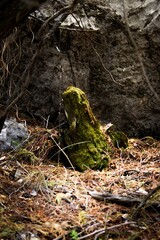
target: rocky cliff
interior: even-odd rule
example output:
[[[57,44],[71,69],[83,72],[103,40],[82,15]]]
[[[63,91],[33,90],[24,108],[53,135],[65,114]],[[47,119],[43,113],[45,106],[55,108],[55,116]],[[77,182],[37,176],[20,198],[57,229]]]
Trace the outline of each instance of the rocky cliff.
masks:
[[[23,98],[19,103],[19,107],[23,107],[27,111],[43,118],[50,116],[50,121],[55,121],[61,108],[61,94],[68,86],[72,85],[80,88],[85,91],[89,99],[94,112],[103,123],[111,122],[117,126],[119,130],[126,132],[129,136],[140,137],[147,135],[151,135],[155,137],[160,137],[160,126],[159,122],[160,114],[159,99],[160,87],[160,12],[160,4],[158,0],[139,0],[135,1],[127,0],[122,1],[114,0],[87,0],[78,5],[76,12],[68,16],[56,33],[53,39],[47,40],[45,47],[38,61],[27,92]],[[34,24],[29,25],[31,20],[28,20],[27,25],[22,27],[23,31],[23,42],[21,36],[22,50],[21,66],[16,69],[15,77],[18,77],[18,75],[28,62],[34,48],[34,31],[36,31],[36,27],[31,28]]]

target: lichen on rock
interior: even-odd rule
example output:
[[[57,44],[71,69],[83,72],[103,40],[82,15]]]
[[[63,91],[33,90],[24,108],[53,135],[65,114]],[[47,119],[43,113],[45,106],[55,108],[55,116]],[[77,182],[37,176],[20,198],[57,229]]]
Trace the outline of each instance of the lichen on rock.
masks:
[[[64,143],[67,147],[67,153],[69,158],[71,162],[75,168],[81,171],[88,169],[98,169],[100,170],[107,167],[109,158],[109,153],[108,155],[109,147],[105,135],[101,132],[99,123],[95,117],[85,94],[81,89],[71,86],[66,89],[66,90],[63,94],[64,108],[68,124],[68,125],[63,132],[62,137]]]

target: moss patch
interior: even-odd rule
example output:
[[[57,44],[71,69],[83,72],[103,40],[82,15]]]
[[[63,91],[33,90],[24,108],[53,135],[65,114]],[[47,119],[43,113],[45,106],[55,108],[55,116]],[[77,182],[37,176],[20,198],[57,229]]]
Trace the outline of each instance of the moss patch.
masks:
[[[83,171],[89,168],[94,169],[102,169],[108,165],[108,161],[109,157],[108,152],[109,148],[105,137],[103,133],[101,132],[99,123],[95,117],[90,106],[90,105],[84,92],[78,88],[72,86],[67,88],[67,90],[63,93],[64,107],[68,123],[68,127],[64,130],[62,136],[64,141],[68,148],[67,152],[71,162],[78,170]]]
[[[39,159],[37,158],[33,152],[29,151],[26,149],[20,149],[16,152],[18,153],[16,154],[18,158],[21,158],[19,159],[29,162],[27,163],[32,163],[32,164],[36,162],[38,162]]]
[[[118,131],[107,131],[112,141],[114,146],[118,148],[127,148],[128,146],[128,138],[126,134],[122,132]]]
[[[24,224],[20,224],[20,223],[18,224],[10,220],[10,215],[9,217],[4,215],[3,212],[2,207],[0,210],[1,217],[0,215],[0,239],[4,238],[5,239],[15,239],[14,237],[16,233],[22,231],[24,228]]]

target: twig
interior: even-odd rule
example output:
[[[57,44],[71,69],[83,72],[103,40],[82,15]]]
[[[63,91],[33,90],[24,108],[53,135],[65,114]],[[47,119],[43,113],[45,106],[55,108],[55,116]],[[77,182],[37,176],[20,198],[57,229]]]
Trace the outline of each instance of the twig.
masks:
[[[63,151],[74,146],[87,143],[90,143],[92,141],[84,141],[82,142],[74,143],[67,146],[59,149],[59,151],[58,151],[54,154],[50,157],[52,157],[56,156],[58,154],[63,150]],[[52,140],[53,140],[53,139],[52,138]]]
[[[50,136],[52,140],[60,150],[64,155],[67,159],[69,163],[73,169],[74,171],[75,169],[71,161],[67,155],[57,142],[55,140],[52,135]]]
[[[79,237],[79,240],[86,239],[90,237],[95,235],[99,235],[103,234],[107,232],[107,230],[110,230],[116,228],[120,228],[118,227],[134,224],[136,224],[136,222],[132,221],[131,222],[127,222],[119,224],[109,227],[105,227],[95,231],[91,233],[81,237]],[[95,239],[97,239],[96,237]]]
[[[104,229],[106,228],[102,228],[100,229],[95,231],[91,233],[81,237],[79,237],[79,240],[86,239],[99,233],[106,230]]]
[[[136,222],[134,221],[129,221],[131,222],[126,222],[119,224],[109,227],[106,228],[106,231],[109,230],[123,226],[129,225],[133,225],[131,224],[136,225]]]
[[[96,49],[95,48],[91,40],[90,41],[91,45],[95,53],[99,59],[100,62],[105,71],[108,73],[113,82],[121,86],[124,86],[122,84],[117,82],[114,78],[112,74],[106,67],[100,55]]]

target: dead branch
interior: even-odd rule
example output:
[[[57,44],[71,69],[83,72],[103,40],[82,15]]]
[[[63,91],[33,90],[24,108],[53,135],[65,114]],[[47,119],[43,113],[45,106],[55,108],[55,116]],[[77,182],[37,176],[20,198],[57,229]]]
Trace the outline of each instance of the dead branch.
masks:
[[[108,192],[102,193],[101,193],[94,191],[89,191],[89,194],[94,198],[100,200],[102,200],[106,202],[108,201],[112,203],[115,203],[127,206],[133,206],[141,203],[141,199],[139,198],[134,198],[127,196],[123,196],[115,194],[112,194]]]
[[[123,196],[115,194],[112,194],[108,192],[101,193],[94,191],[89,191],[89,193],[92,197],[96,199],[105,201],[105,202],[109,201],[109,202],[118,204],[126,206],[131,207],[139,205],[138,210],[136,208],[136,214],[138,214],[139,210],[144,206],[147,201],[154,193],[160,189],[160,186],[158,186],[158,187],[150,192],[145,198],[145,199],[139,197],[139,198],[132,197],[128,196]],[[154,201],[155,202],[150,203],[150,207],[152,207],[156,209],[159,209],[160,207],[158,202]]]
[[[106,227],[96,230],[93,232],[84,236],[77,238],[80,240],[90,238],[91,236],[95,236],[94,240],[98,239],[99,236],[106,233],[109,229],[110,230],[121,227],[121,226],[132,225],[134,224],[135,226],[136,222],[130,221],[132,222],[127,222],[115,225],[110,227]]]

